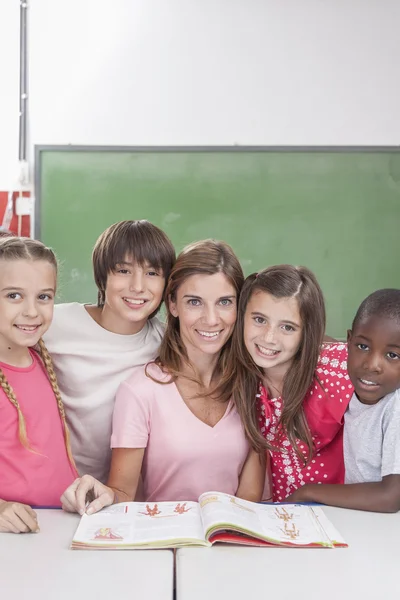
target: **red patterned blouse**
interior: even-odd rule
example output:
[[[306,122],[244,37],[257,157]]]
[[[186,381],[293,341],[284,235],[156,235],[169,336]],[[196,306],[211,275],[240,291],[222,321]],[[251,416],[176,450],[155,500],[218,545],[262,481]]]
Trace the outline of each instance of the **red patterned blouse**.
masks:
[[[258,396],[260,414],[259,418],[261,431],[267,440],[282,450],[270,452],[273,493],[273,501],[282,501],[301,486],[307,483],[344,483],[343,432],[344,415],[353,393],[353,388],[347,372],[347,345],[342,343],[327,343],[322,345],[316,371],[316,376],[304,399],[303,406],[314,444],[313,456],[310,463],[306,466],[299,459],[298,455],[279,425],[283,404],[282,398],[269,398],[266,389],[261,384]],[[299,441],[300,450],[307,456],[307,447]]]

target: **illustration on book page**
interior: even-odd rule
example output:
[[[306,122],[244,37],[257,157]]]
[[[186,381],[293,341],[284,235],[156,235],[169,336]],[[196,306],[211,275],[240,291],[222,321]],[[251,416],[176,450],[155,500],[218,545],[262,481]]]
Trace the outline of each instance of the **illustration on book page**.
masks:
[[[94,535],[93,540],[123,540],[124,538],[113,530],[112,528],[108,527],[102,527],[96,531]]]
[[[190,511],[192,507],[187,507],[187,502],[183,503],[177,503],[174,507],[172,512],[172,508],[171,504],[165,505],[164,504],[163,511],[160,510],[157,503],[153,505],[146,504],[145,511],[139,511],[138,515],[155,518],[156,517],[162,518],[169,517],[175,517],[183,514]]]

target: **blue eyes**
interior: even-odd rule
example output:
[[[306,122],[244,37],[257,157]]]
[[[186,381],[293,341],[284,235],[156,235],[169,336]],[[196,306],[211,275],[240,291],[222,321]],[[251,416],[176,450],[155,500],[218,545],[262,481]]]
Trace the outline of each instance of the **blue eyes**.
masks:
[[[189,299],[188,302],[189,305],[192,306],[198,306],[200,305],[200,301],[197,299]]]
[[[225,298],[218,301],[218,304],[223,307],[228,307],[232,305],[233,304],[232,300],[228,298]],[[187,303],[191,306],[192,306],[196,307],[201,306],[201,300],[196,298],[190,298],[192,299],[188,299]]]
[[[232,305],[232,300],[230,299],[221,299],[220,302],[221,305],[224,306],[228,306]]]

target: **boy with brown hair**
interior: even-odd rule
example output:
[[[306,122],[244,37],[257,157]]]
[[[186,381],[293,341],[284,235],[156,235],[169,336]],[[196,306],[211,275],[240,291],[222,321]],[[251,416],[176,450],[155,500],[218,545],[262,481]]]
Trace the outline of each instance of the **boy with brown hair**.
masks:
[[[163,326],[156,316],[162,302],[165,286],[171,269],[175,261],[175,251],[171,242],[165,233],[146,220],[120,222],[111,226],[101,234],[95,245],[92,258],[95,281],[98,289],[98,305],[74,303],[55,305],[53,324],[44,338],[53,360],[71,434],[71,447],[80,474],[89,473],[101,481],[107,480],[111,453],[110,446],[112,416],[116,392],[119,384],[129,376],[134,367],[145,364],[156,357],[163,333]]]

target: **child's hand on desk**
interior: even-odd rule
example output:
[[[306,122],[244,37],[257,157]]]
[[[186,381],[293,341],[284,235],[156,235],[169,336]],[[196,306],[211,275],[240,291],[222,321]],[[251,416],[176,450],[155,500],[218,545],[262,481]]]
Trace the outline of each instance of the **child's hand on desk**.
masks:
[[[86,475],[75,480],[67,489],[61,497],[62,509],[68,512],[77,512],[81,515],[85,514],[92,514],[97,512],[106,506],[113,504],[115,500],[115,494],[113,490],[100,482],[90,475]]]
[[[299,488],[290,495],[285,499],[285,502],[291,503],[295,503],[308,502],[309,500],[307,496],[307,485],[306,485]]]
[[[30,506],[15,502],[9,502],[0,500],[0,532],[24,533],[31,532],[38,532],[40,531],[35,511]]]

